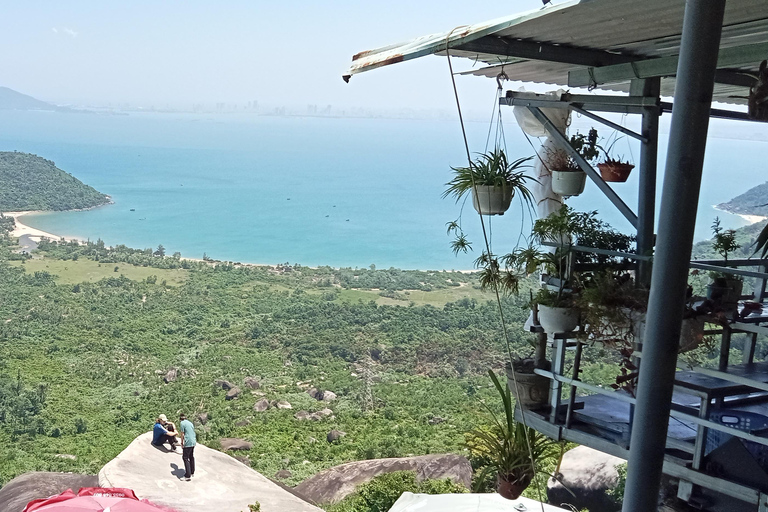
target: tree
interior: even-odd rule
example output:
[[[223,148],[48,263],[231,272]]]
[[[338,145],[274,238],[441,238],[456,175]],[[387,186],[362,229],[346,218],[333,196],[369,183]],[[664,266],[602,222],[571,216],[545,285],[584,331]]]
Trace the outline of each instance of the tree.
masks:
[[[165,249],[163,245],[161,244],[159,244],[157,249],[154,253],[155,256],[164,257],[165,255]]]

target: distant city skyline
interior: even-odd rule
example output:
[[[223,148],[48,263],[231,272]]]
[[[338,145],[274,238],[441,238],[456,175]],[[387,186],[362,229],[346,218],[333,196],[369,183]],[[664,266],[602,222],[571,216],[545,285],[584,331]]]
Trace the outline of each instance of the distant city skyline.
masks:
[[[178,4],[139,1],[128,4],[85,0],[61,3],[34,0],[6,5],[0,23],[0,42],[7,51],[0,53],[1,85],[50,103],[79,105],[147,108],[193,110],[195,105],[247,105],[257,101],[260,108],[294,108],[311,105],[380,110],[412,108],[429,110],[454,108],[446,58],[430,57],[355,76],[348,85],[341,78],[354,53],[388,44],[541,7],[541,0],[515,0],[504,3],[482,0],[470,3],[455,0],[412,2],[394,0],[384,5],[343,0],[321,3],[296,1],[280,3],[241,0],[217,4],[195,1]],[[457,77],[462,100],[469,110],[490,108],[496,83],[483,77]],[[465,60],[455,66],[467,70],[472,63]]]

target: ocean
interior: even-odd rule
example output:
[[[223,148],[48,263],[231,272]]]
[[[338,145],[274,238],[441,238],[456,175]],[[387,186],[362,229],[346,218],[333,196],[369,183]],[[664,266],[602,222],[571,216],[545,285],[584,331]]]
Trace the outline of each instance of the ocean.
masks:
[[[164,246],[168,255],[178,251],[185,257],[272,264],[289,262],[312,266],[400,268],[409,269],[471,269],[483,245],[478,218],[468,201],[463,209],[462,226],[473,242],[474,252],[453,256],[445,224],[459,217],[462,205],[440,197],[451,174],[450,167],[467,164],[458,121],[393,119],[149,113],[109,114],[0,111],[0,150],[34,153],[54,161],[58,167],[113,198],[114,204],[87,211],[50,213],[24,217],[26,224],[55,234],[143,248]],[[763,182],[766,142],[712,138],[708,144],[696,235],[697,239],[709,238],[711,221],[719,214],[726,228],[746,225],[742,218],[714,210],[713,205],[724,202]],[[529,231],[530,219],[518,204],[511,211],[488,222],[495,253],[508,253]],[[599,210],[602,219],[627,232],[631,227],[593,185],[588,183],[585,194],[568,202],[578,210]],[[531,156],[534,151],[508,115],[505,131],[509,155]],[[470,122],[466,124],[472,152],[484,151],[489,128],[487,123]],[[633,209],[637,207],[637,170],[627,182],[613,187]],[[638,154],[637,146],[621,141],[625,155]],[[663,168],[666,139],[662,136],[660,161]]]

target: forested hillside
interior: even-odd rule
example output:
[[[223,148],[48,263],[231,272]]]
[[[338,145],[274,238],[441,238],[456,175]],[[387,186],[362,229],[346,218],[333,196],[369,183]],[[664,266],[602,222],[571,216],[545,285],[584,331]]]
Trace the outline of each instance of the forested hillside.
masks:
[[[768,216],[768,182],[762,184],[752,188],[746,192],[734,198],[729,202],[718,205],[718,208],[731,213],[764,216]]]
[[[320,470],[350,460],[442,452],[461,452],[465,433],[484,421],[482,398],[493,405],[495,398],[486,372],[489,367],[502,371],[506,351],[495,304],[481,298],[474,276],[444,272],[403,272],[398,270],[314,269],[299,266],[253,267],[186,261],[151,250],[107,249],[99,241],[88,246],[41,244],[48,257],[8,262],[10,240],[3,238],[0,254],[0,445],[0,483],[30,470],[94,472],[123,449],[137,435],[150,429],[157,414],[177,415],[182,409],[195,418],[207,414],[206,424],[197,419],[200,441],[217,448],[220,437],[241,437],[255,444],[247,455],[252,466],[270,477],[279,469],[290,469],[292,484]],[[525,356],[532,352],[521,324],[527,314],[522,297],[504,300],[514,348]],[[71,282],[84,265],[104,273],[93,282]],[[298,411],[316,412],[328,407],[334,415],[317,420],[297,420]],[[260,400],[289,402],[293,409],[254,410]],[[333,402],[319,402],[306,392],[312,387],[338,395]],[[228,380],[243,391],[230,401],[218,380]],[[153,273],[143,280],[131,280],[122,274],[135,267]],[[326,434],[334,428],[348,433],[337,445],[326,442]],[[245,376],[259,380],[258,390],[245,386]],[[58,276],[49,272],[49,265],[57,268]],[[349,286],[364,281],[363,289]]]
[[[35,155],[17,152],[0,152],[0,211],[49,210],[63,210],[89,208],[109,203],[109,199],[106,195],[83,183],[71,175],[55,166],[54,162]]]

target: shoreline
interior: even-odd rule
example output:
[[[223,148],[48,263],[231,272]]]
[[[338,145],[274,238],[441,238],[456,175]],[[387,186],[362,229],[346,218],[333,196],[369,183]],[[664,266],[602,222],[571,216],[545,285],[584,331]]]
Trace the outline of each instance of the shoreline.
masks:
[[[10,232],[10,236],[17,238],[27,236],[35,242],[39,243],[42,238],[47,238],[53,241],[58,241],[63,240],[66,242],[75,241],[81,244],[87,243],[87,240],[79,237],[58,235],[29,226],[20,220],[23,216],[46,213],[56,213],[49,211],[33,210],[31,211],[16,211],[0,212],[3,216],[12,217],[15,223],[15,228]],[[262,267],[268,267],[274,269],[278,269],[284,266],[284,263],[271,264],[267,263],[237,262],[226,260],[220,260],[214,259],[207,261],[201,258],[187,257],[183,257],[180,259],[189,261],[202,262],[211,264],[222,263],[230,263],[241,266]],[[400,269],[403,270],[415,270],[423,272],[455,272],[465,274],[471,274],[477,272],[477,269],[448,269],[436,270],[432,269],[428,270],[416,269]],[[300,265],[303,267],[314,269],[320,268],[317,266]],[[327,265],[336,270],[347,267],[335,267]]]
[[[746,221],[751,225],[760,222],[765,221],[768,217],[759,215],[749,214],[734,212],[722,207],[723,203],[716,205],[711,206],[717,211],[719,211],[733,215],[739,216]]]
[[[66,237],[47,232],[27,225],[20,220],[23,216],[44,213],[51,213],[44,211],[17,211],[13,212],[2,212],[2,215],[14,218],[15,226],[10,235],[18,238],[25,235],[37,242],[39,242],[41,238],[48,238],[52,240],[61,240],[82,242],[82,239],[75,237]]]

